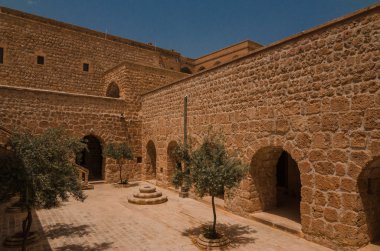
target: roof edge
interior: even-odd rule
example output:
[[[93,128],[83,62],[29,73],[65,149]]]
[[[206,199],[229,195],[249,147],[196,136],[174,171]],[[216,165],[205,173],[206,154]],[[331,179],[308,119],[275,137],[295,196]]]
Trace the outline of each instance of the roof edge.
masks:
[[[45,24],[59,27],[89,35],[108,40],[116,42],[121,43],[140,48],[153,51],[158,51],[162,53],[174,56],[180,56],[182,55],[178,52],[171,50],[158,47],[140,42],[132,40],[122,37],[98,31],[88,28],[68,23],[60,21],[50,18],[40,16],[17,10],[2,6],[0,6],[0,13],[14,16],[25,19],[28,19]]]
[[[272,43],[268,45],[257,49],[248,54],[241,57],[204,70],[200,72],[195,73],[189,76],[179,80],[177,80],[169,84],[147,92],[142,94],[143,98],[145,96],[164,89],[200,75],[205,74],[214,70],[236,62],[243,60],[247,58],[252,57],[262,52],[267,51],[296,40],[323,30],[327,29],[336,25],[340,23],[345,22],[351,19],[354,19],[380,9],[380,2],[361,9],[343,16],[332,20],[320,25],[316,26],[305,31],[300,32],[280,40]]]

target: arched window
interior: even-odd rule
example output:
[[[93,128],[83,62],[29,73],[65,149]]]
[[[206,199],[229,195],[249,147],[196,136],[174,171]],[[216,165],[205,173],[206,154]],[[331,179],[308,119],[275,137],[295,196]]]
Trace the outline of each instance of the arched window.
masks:
[[[192,71],[187,67],[182,67],[180,70],[180,72],[191,74],[192,74]]]
[[[110,83],[107,89],[106,94],[107,97],[118,98],[120,97],[120,91],[118,85],[116,83],[112,82],[111,85]]]

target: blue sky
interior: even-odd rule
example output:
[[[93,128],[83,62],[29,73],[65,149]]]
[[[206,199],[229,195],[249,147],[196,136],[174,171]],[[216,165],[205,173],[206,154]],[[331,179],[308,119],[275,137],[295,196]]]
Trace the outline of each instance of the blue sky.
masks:
[[[365,7],[380,2],[372,0],[226,0],[0,0],[0,5],[81,26],[143,42],[151,42],[160,47],[176,50],[186,56],[195,58],[238,42],[249,39],[265,45]]]

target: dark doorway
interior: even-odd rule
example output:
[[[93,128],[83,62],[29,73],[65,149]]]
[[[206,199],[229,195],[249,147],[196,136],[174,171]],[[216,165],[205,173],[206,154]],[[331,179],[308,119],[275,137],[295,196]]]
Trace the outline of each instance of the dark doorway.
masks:
[[[89,170],[89,180],[92,181],[96,180],[100,180],[103,178],[102,167],[103,166],[102,147],[100,142],[95,136],[89,135],[88,135],[84,137],[84,140],[87,145],[87,149],[83,150],[81,154],[82,155],[77,158],[77,164],[81,165]]]
[[[175,157],[175,152],[178,146],[177,142],[173,141],[171,141],[168,146],[167,153],[167,165],[166,176],[169,187],[171,185],[173,176],[175,173],[176,169],[181,168],[181,164]]]
[[[147,168],[147,176],[150,178],[156,178],[156,148],[154,143],[152,142],[154,141],[149,141],[147,145],[147,156],[146,160],[147,160],[146,164]]]
[[[287,152],[283,151],[280,156],[276,166],[276,172],[277,204],[277,208],[282,209],[282,212],[286,214],[295,221],[300,222],[300,210],[301,190],[301,186],[300,173],[297,164],[291,157]]]
[[[256,192],[259,205],[255,204],[255,208],[254,211],[261,211],[284,218],[296,223],[300,223],[300,217],[301,188],[300,173],[297,164],[287,152],[280,148],[274,147],[267,147],[259,150],[257,152],[253,157],[251,163],[251,175],[254,185],[254,189]]]
[[[360,195],[363,205],[365,216],[365,224],[367,225],[368,237],[369,241],[377,245],[380,245],[380,157],[377,157],[366,166],[363,170],[358,179],[358,184]]]

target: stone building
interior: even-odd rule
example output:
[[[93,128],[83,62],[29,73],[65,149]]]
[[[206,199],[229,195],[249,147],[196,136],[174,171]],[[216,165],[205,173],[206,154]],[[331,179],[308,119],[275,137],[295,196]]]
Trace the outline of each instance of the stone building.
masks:
[[[211,126],[224,132],[229,150],[238,150],[241,158],[250,165],[250,172],[237,189],[224,192],[225,209],[247,217],[257,218],[257,211],[280,215],[289,213],[298,226],[293,230],[307,239],[335,249],[354,249],[380,239],[380,229],[380,41],[380,5],[378,4],[266,46],[250,41],[245,41],[196,59],[187,58],[176,52],[5,8],[0,9],[0,144],[4,144],[10,131],[27,129],[38,133],[49,127],[63,126],[74,135],[88,139],[89,150],[80,163],[90,170],[90,179],[111,182],[117,179],[117,168],[114,162],[102,157],[102,149],[106,143],[126,141],[132,146],[136,158],[129,162],[124,175],[132,179],[156,179],[159,184],[169,187],[175,164],[170,154],[183,134],[183,97],[188,96],[188,132],[197,140]]]

